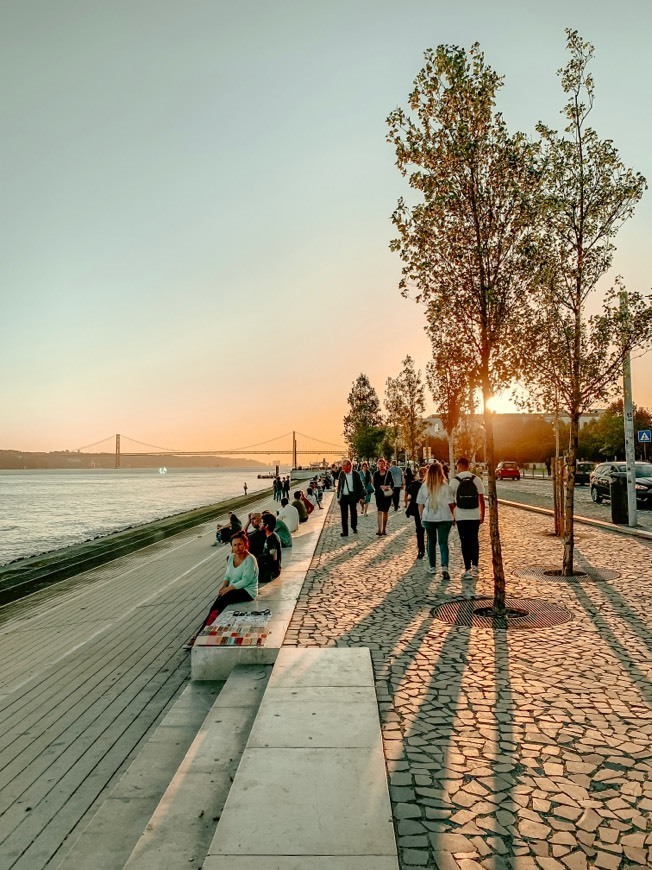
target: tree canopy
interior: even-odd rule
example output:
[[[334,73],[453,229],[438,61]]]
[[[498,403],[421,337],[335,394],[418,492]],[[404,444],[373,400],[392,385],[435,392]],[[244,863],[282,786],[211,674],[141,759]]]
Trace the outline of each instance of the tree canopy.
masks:
[[[494,473],[492,419],[486,404],[493,395],[516,377],[521,338],[512,325],[525,308],[524,296],[530,287],[532,274],[530,256],[535,239],[537,198],[540,181],[536,146],[520,133],[510,135],[502,116],[496,109],[496,96],[503,79],[487,64],[477,43],[467,52],[460,47],[443,45],[425,52],[425,61],[408,99],[409,111],[398,108],[388,116],[389,140],[396,150],[396,163],[418,200],[412,206],[401,198],[392,218],[399,234],[390,247],[399,253],[403,262],[400,289],[424,303],[435,357],[454,333],[465,352],[445,361],[452,368],[471,358],[477,361],[477,375],[484,397],[487,459],[489,463],[489,507],[494,579],[494,607],[504,614],[505,588]]]

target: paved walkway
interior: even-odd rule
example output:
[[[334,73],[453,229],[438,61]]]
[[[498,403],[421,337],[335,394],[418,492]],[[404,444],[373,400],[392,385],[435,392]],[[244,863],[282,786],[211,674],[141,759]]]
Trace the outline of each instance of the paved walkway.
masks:
[[[427,574],[424,562],[417,561],[412,522],[400,512],[391,514],[387,538],[375,537],[376,515],[360,520],[360,535],[341,539],[337,514],[332,508],[285,642],[291,645],[368,646],[372,651],[401,864],[402,868],[421,867],[468,870],[475,868],[611,868],[652,866],[652,635],[650,613],[652,602],[652,549],[648,543],[584,526],[578,527],[577,554],[581,564],[618,571],[621,576],[608,582],[519,579],[512,574],[514,569],[561,564],[561,542],[549,536],[551,518],[505,507],[500,511],[509,594],[559,603],[573,613],[572,620],[553,629],[496,631],[447,625],[431,616],[432,605],[461,593],[491,594],[491,585],[485,576],[462,587],[458,541],[453,530],[452,580]],[[481,545],[481,564],[490,562],[485,528]]]

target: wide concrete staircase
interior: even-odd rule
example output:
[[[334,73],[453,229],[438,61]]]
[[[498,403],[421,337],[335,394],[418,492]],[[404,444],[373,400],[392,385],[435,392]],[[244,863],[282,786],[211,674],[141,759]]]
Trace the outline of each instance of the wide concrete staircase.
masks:
[[[196,868],[207,870],[362,870],[397,870],[398,864],[370,655],[367,649],[282,648],[274,665],[237,665],[221,689],[214,683],[190,684],[59,866],[59,870],[79,870],[93,866],[108,870],[168,870]],[[162,780],[172,767],[174,771],[165,788]],[[202,709],[206,717],[197,728]]]

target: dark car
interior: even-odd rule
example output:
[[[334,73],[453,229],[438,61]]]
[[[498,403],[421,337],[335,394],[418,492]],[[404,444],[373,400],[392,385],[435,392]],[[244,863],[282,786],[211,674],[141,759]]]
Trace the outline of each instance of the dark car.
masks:
[[[579,461],[576,466],[575,485],[584,485],[589,484],[591,474],[594,468],[594,463],[590,462],[585,462]]]
[[[590,477],[591,498],[595,503],[599,503],[605,498],[610,498],[610,484],[615,473],[625,473],[627,469],[625,462],[607,462],[597,466]],[[646,462],[635,462],[636,498],[638,506],[647,507],[652,507],[652,463]]]
[[[496,479],[500,480],[507,479],[511,479],[520,480],[520,470],[518,465],[516,462],[506,461],[500,461],[496,468]]]

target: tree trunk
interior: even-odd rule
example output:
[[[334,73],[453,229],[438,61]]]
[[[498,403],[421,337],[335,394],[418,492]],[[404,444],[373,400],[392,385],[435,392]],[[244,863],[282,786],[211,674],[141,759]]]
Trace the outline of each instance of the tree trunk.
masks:
[[[450,473],[454,475],[455,465],[454,438],[454,431],[448,436],[449,456],[449,465]]]
[[[492,395],[488,380],[488,378],[483,377],[484,418],[486,438],[486,450],[488,473],[487,497],[489,509],[490,536],[492,556],[492,563],[494,582],[494,600],[493,604],[494,616],[504,617],[506,589],[500,537],[494,454],[493,415],[487,405]]]
[[[569,448],[566,465],[566,482],[564,528],[564,548],[562,574],[566,577],[573,577],[574,543],[574,506],[576,463],[578,451],[579,427],[579,412],[573,410],[570,421],[570,429]]]

